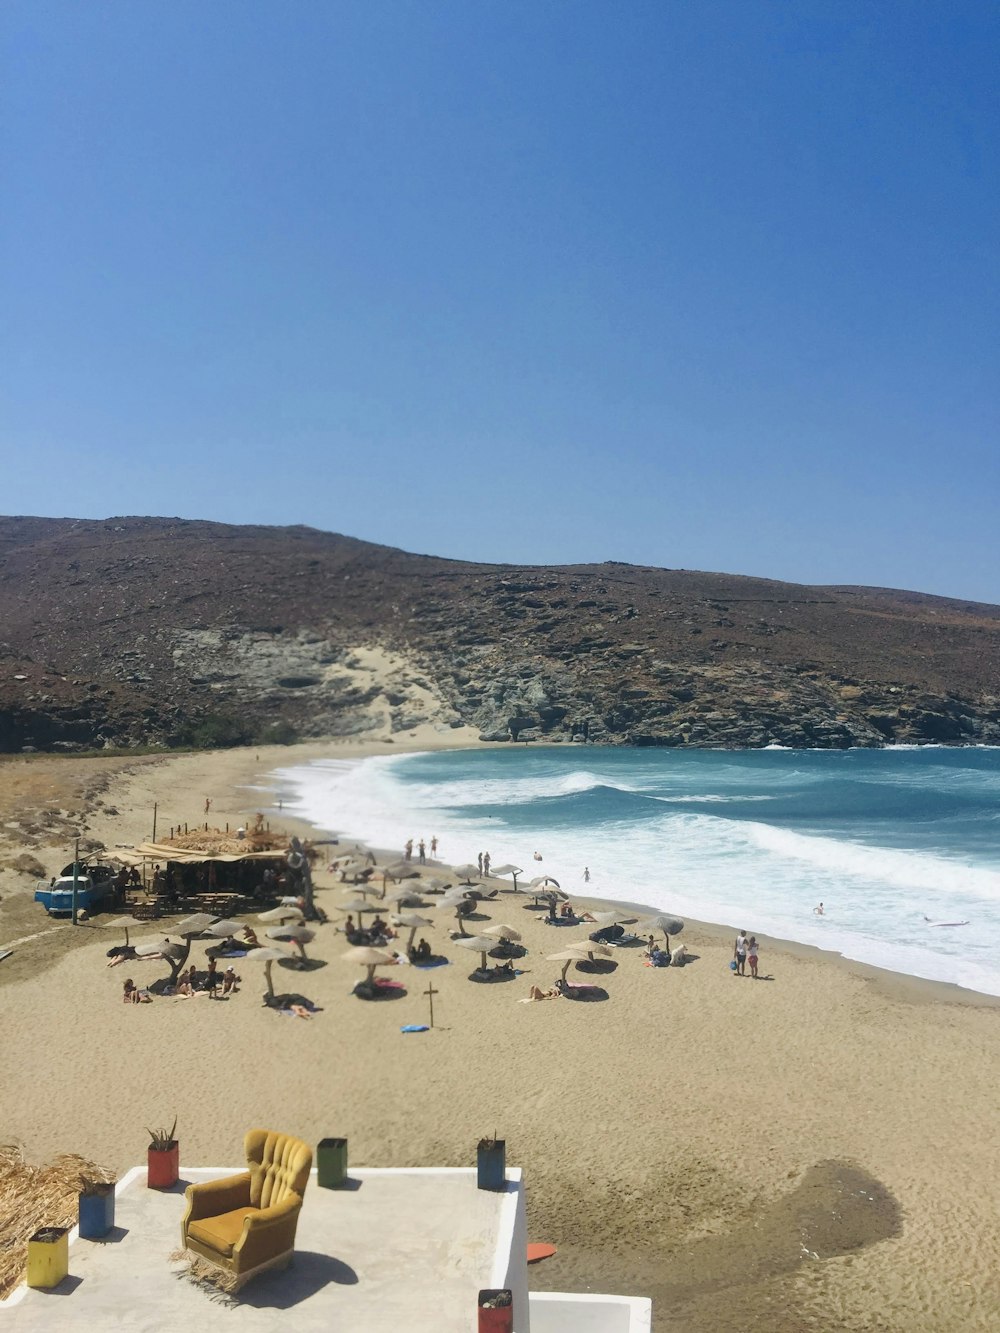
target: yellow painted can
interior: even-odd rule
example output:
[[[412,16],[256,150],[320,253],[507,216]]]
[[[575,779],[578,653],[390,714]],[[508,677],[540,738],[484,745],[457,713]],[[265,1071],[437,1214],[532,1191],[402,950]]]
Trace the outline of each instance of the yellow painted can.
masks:
[[[35,1232],[28,1242],[27,1285],[34,1288],[51,1288],[57,1286],[68,1274],[68,1228],[58,1227],[45,1227]]]

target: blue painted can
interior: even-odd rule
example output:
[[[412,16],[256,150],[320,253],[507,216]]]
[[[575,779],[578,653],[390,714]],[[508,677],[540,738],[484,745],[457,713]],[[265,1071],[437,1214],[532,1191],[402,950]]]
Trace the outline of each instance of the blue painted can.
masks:
[[[85,1239],[99,1239],[105,1237],[115,1226],[115,1188],[113,1184],[107,1186],[106,1192],[97,1193],[79,1194],[79,1236]]]

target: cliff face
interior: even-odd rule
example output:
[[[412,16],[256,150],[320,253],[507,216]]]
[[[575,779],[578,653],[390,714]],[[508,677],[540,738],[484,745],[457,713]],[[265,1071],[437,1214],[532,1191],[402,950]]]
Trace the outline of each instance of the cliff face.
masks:
[[[305,528],[281,529],[141,518],[88,521],[0,518],[0,751],[162,743],[220,744],[354,733],[376,726],[403,732],[422,721],[475,726],[490,739],[582,740],[649,745],[875,745],[887,742],[1000,742],[1000,608],[884,589],[800,586],[744,577],[620,565],[522,568],[478,565],[411,554]]]

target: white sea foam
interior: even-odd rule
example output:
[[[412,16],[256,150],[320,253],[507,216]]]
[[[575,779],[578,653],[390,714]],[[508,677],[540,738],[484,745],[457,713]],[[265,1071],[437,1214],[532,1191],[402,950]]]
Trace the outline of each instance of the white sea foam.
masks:
[[[957,856],[869,845],[846,837],[795,831],[761,821],[725,817],[725,801],[754,799],[746,794],[682,792],[666,798],[662,816],[606,819],[588,827],[574,819],[572,806],[552,806],[552,798],[581,796],[600,788],[653,795],[638,759],[633,783],[618,772],[548,768],[518,777],[481,776],[455,755],[455,775],[432,781],[406,756],[381,756],[363,761],[331,761],[278,772],[285,805],[317,825],[381,847],[399,848],[407,837],[438,835],[443,858],[457,863],[488,847],[494,859],[531,867],[534,850],[542,850],[545,869],[570,889],[751,929],[759,936],[792,939],[882,967],[1000,995],[1000,969],[993,944],[1000,931],[1000,870]],[[705,802],[716,797],[719,814],[668,809],[675,802]],[[938,920],[972,920],[972,926],[956,931],[929,930],[923,916]],[[822,899],[826,915],[817,918],[811,908]],[[585,863],[592,874],[586,889],[581,877]]]

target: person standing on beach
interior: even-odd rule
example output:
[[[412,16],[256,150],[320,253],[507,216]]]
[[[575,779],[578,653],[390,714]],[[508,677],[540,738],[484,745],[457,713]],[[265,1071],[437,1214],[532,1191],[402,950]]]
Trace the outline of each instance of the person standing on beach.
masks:
[[[408,862],[412,860],[413,846],[413,842],[412,838],[407,840],[404,849],[404,860]]]
[[[418,844],[418,859],[420,864],[426,864],[426,846],[424,840],[421,838]]]
[[[583,873],[583,879],[585,883],[589,883],[590,879],[590,874],[589,867],[585,867]]]
[[[430,850],[432,857],[436,857],[438,842],[436,836],[432,836],[430,843]]]
[[[491,855],[487,852],[483,854],[482,863],[482,869],[485,876],[489,877],[490,873]]]
[[[483,854],[481,851],[478,855],[478,867],[479,875],[482,876],[483,872]]]
[[[748,944],[747,960],[750,967],[751,976],[756,980],[758,976],[759,945],[755,936],[751,935]]]
[[[737,964],[736,975],[745,976],[745,970],[748,948],[748,940],[745,931],[741,929],[734,943],[734,958]]]

